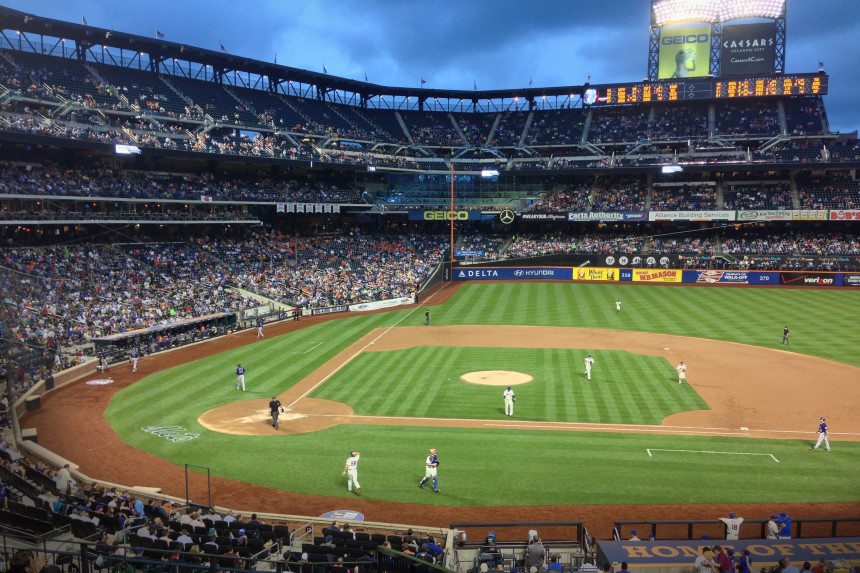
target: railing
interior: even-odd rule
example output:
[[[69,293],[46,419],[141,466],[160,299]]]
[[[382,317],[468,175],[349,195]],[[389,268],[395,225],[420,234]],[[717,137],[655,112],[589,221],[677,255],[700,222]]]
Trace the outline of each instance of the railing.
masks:
[[[658,539],[697,539],[704,535],[714,539],[724,537],[725,527],[721,522],[714,520],[662,520],[658,521],[614,521],[613,533],[618,535],[617,539],[622,540],[631,536],[624,533],[637,528],[640,537],[647,538],[646,529]],[[860,535],[860,518],[806,518],[792,520],[793,538],[828,537],[851,537]],[[770,520],[764,519],[749,519],[743,521],[740,538],[765,538],[767,533],[767,525]]]

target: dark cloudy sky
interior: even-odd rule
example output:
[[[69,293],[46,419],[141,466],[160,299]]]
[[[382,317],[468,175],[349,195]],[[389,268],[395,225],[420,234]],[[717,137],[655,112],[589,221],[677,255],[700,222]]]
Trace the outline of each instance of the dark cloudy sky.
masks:
[[[301,0],[151,0],[136,3],[112,0],[80,0],[72,3],[53,0],[4,0],[5,6],[42,16],[80,23],[83,12],[89,25],[153,37],[156,27],[168,40],[217,50],[221,42],[230,53],[271,61],[277,52],[278,63],[321,72],[324,64],[330,74],[381,84],[400,86],[418,86],[422,76],[428,88],[473,89],[500,89],[527,86],[531,76],[535,87],[582,84],[590,73],[593,83],[637,81],[646,76],[649,11],[649,0],[454,0],[421,1],[417,0]],[[860,0],[788,0],[786,72],[814,72],[821,60],[830,76],[830,94],[825,99],[832,130],[846,132],[858,130],[860,119]]]

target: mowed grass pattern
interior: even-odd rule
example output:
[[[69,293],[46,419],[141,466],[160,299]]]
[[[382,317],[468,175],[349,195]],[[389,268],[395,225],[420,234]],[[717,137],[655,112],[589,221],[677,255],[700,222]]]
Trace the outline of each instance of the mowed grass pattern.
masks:
[[[348,403],[358,415],[453,418],[498,418],[504,416],[503,387],[465,383],[460,377],[465,373],[489,370],[507,370],[531,375],[534,381],[513,387],[517,395],[515,418],[545,421],[658,424],[668,415],[689,410],[709,408],[690,385],[678,385],[675,369],[663,358],[637,355],[622,351],[601,351],[590,382],[584,374],[583,359],[591,350],[444,347],[416,347],[395,351],[362,353],[316,390],[311,396]]]
[[[179,465],[187,463],[211,467],[214,475],[307,494],[347,496],[340,472],[350,449],[362,451],[360,471],[364,498],[461,506],[473,505],[860,501],[856,478],[860,444],[834,440],[832,453],[808,452],[815,433],[803,440],[765,440],[745,438],[509,430],[344,425],[311,434],[246,437],[208,431],[196,422],[202,412],[223,404],[252,399],[262,410],[272,395],[282,392],[373,328],[423,324],[423,308],[343,318],[253,344],[149,376],[117,394],[104,415],[125,442]],[[860,292],[530,283],[526,284],[468,284],[446,304],[432,307],[433,324],[533,324],[660,332],[777,347],[785,323],[792,329],[792,350],[860,366],[860,333],[851,309],[860,307]],[[540,399],[533,399],[525,386],[518,388],[517,416],[561,420],[573,414],[615,422],[627,417],[659,418],[660,402],[683,398],[666,363],[652,373],[659,389],[628,389],[650,399],[651,410],[634,411],[609,393],[618,381],[601,379],[608,372],[622,372],[623,351],[597,363],[592,396],[575,393],[584,383],[545,384]],[[401,411],[449,413],[462,406],[434,386],[420,393],[389,385],[414,373],[441,374],[441,356],[431,354],[400,361],[393,353],[381,353],[370,374],[350,372],[353,377],[328,381],[317,392],[341,393],[354,408],[376,414]],[[531,362],[553,376],[579,372],[584,349],[566,356],[544,350],[533,352]],[[428,447],[438,447],[443,464],[439,472],[443,494],[434,496],[414,487],[423,472],[423,460]],[[501,388],[491,388],[468,410],[503,423]],[[141,430],[142,426],[181,426],[201,437],[176,444]],[[646,448],[775,454],[779,464],[764,456],[671,452],[647,456]],[[235,363],[247,366],[247,393],[235,392]],[[630,358],[630,375],[649,362]],[[615,314],[615,299],[622,299],[623,312]],[[383,389],[405,393],[396,400]],[[827,391],[824,380],[815,391]]]

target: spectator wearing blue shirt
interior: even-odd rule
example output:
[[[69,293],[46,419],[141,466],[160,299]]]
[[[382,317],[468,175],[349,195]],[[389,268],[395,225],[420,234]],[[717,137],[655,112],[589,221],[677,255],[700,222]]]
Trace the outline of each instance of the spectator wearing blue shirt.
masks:
[[[142,517],[145,516],[144,503],[138,498],[134,498],[133,508],[135,515]]]

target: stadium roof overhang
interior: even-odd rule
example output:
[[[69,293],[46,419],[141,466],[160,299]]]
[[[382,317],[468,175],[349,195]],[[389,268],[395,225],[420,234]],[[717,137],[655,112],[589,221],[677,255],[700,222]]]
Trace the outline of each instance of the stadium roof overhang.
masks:
[[[188,61],[218,70],[253,74],[266,77],[270,84],[275,85],[286,82],[294,82],[316,86],[322,92],[337,90],[359,94],[366,99],[381,95],[429,100],[440,99],[471,101],[519,98],[528,101],[534,101],[546,97],[569,96],[581,96],[587,86],[534,87],[491,90],[454,90],[388,86],[370,83],[292,67],[164,40],[42,17],[0,6],[0,29],[69,40],[73,40],[79,47],[85,50],[95,46],[101,46],[147,54],[150,61],[155,63],[173,60]]]

